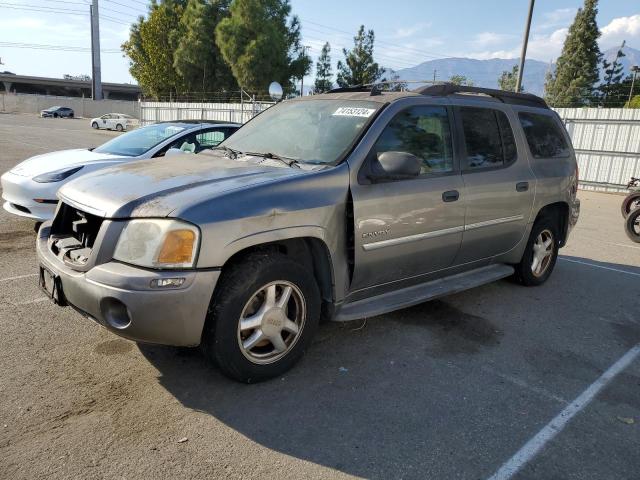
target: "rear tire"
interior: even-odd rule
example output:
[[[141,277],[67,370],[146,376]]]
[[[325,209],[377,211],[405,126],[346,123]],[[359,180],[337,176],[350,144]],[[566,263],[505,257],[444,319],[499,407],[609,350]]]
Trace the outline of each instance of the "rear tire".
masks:
[[[116,125],[116,129],[118,132],[122,132],[123,130],[123,126],[120,124],[118,124]]]
[[[260,252],[249,255],[240,263],[230,266],[223,274],[213,296],[202,338],[202,348],[209,359],[216,363],[224,374],[238,381],[252,383],[279,376],[289,370],[302,356],[312,340],[317,329],[320,316],[320,293],[313,275],[301,265],[283,254],[272,252]]]
[[[515,279],[524,286],[539,286],[546,282],[553,270],[557,261],[558,249],[558,232],[557,223],[553,218],[543,217],[536,221],[533,227],[520,263],[515,266]]]
[[[638,193],[633,193],[628,195],[623,201],[621,207],[621,212],[624,219],[635,209],[640,207],[640,192],[636,192]]]
[[[627,216],[625,224],[625,230],[628,236],[632,241],[636,243],[640,243],[640,208],[636,208]]]
[[[56,113],[54,113],[53,116],[53,118],[58,118],[59,115]]]
[[[69,118],[73,119],[74,117],[74,113],[70,113],[68,116],[68,118]]]
[[[93,122],[91,125],[93,129],[98,129],[99,127],[98,123],[97,122]]]

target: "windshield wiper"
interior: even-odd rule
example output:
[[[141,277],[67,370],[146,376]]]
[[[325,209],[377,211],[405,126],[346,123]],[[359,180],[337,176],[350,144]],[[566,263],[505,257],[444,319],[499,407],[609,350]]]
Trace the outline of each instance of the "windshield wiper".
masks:
[[[229,155],[225,155],[234,160],[240,155],[242,154],[242,152],[238,150],[236,150],[226,146],[218,146],[213,148],[213,150],[222,150]]]
[[[245,152],[245,155],[261,157],[267,159],[272,159],[280,161],[290,167],[300,168],[300,163],[298,160],[288,157],[283,156],[269,152],[264,153],[254,152]]]

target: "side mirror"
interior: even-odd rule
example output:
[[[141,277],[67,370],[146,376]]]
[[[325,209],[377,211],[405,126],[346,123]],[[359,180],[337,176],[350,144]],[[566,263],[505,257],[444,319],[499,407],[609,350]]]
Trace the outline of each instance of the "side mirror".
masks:
[[[396,151],[386,151],[378,154],[376,159],[371,163],[371,178],[374,180],[398,180],[418,177],[420,174],[422,163],[421,159],[411,153]]]

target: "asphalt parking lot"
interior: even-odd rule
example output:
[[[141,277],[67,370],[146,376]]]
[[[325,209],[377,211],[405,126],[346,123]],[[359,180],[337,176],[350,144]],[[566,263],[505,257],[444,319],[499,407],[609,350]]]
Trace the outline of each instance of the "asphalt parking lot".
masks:
[[[640,246],[627,240],[619,211],[620,196],[581,191],[582,216],[549,281],[540,288],[523,288],[506,280],[401,311],[363,321],[323,325],[309,352],[298,366],[283,378],[251,386],[231,382],[210,366],[197,351],[140,345],[118,338],[72,311],[51,305],[37,287],[33,224],[0,212],[0,478],[339,478],[351,476],[369,478],[494,479],[639,479],[640,460]],[[0,172],[30,156],[52,150],[97,145],[116,134],[92,131],[85,120],[40,119],[32,116],[0,114]]]

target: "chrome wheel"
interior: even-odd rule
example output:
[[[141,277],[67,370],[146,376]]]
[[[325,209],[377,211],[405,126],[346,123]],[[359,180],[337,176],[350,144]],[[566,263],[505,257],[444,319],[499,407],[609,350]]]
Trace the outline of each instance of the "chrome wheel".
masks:
[[[531,265],[531,270],[534,276],[540,277],[547,271],[552,259],[554,251],[554,240],[552,232],[545,228],[537,237],[533,245],[533,257]]]
[[[298,340],[302,331],[306,317],[306,308],[304,298],[299,288],[295,284],[282,280],[269,283],[256,291],[244,307],[238,323],[237,337],[240,349],[245,357],[252,362],[258,364],[265,364],[274,362],[285,356],[293,347]]]

